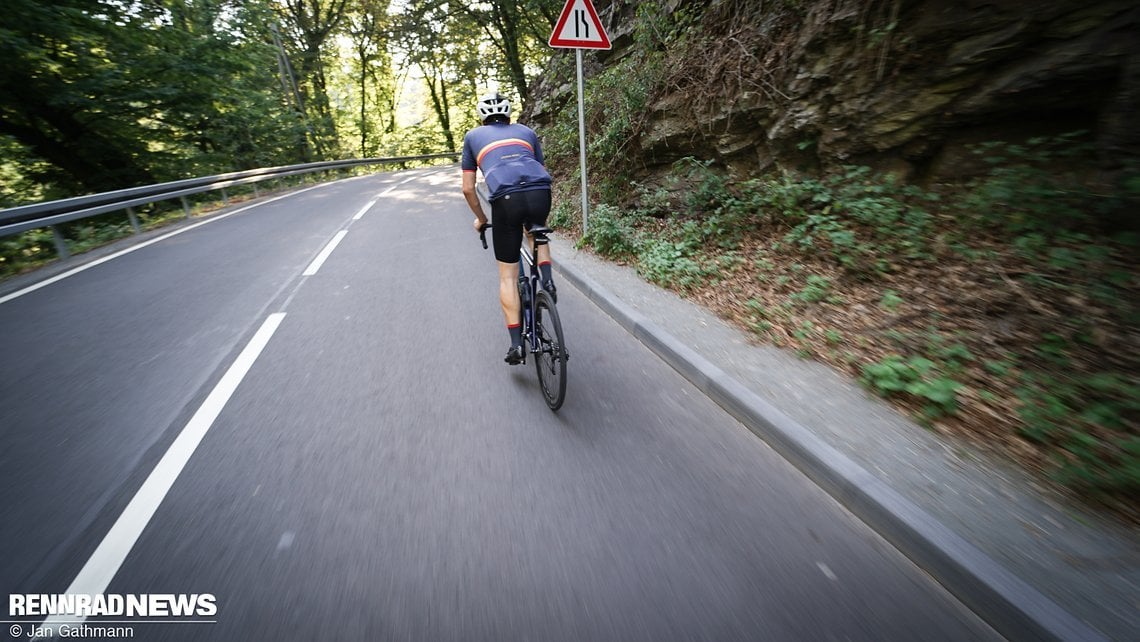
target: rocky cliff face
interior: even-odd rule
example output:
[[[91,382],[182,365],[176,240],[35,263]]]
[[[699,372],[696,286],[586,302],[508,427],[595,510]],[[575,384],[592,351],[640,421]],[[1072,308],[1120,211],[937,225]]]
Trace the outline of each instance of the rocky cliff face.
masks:
[[[969,173],[971,161],[965,145],[990,140],[1008,141],[1087,129],[1103,166],[1112,167],[1140,153],[1140,129],[1133,120],[1140,98],[1140,6],[1133,1],[1056,0],[1033,3],[1011,0],[712,0],[664,0],[654,8],[627,0],[601,1],[599,7],[615,45],[611,52],[587,54],[589,76],[647,46],[636,30],[650,28],[646,19],[673,21],[674,35],[656,42],[666,55],[665,73],[654,81],[644,118],[629,134],[637,139],[625,147],[635,165],[651,168],[692,154],[749,172],[774,168],[811,169],[858,163],[919,179]],[[535,100],[522,117],[539,126],[549,125],[556,109],[574,101],[573,64],[561,64],[537,87]]]

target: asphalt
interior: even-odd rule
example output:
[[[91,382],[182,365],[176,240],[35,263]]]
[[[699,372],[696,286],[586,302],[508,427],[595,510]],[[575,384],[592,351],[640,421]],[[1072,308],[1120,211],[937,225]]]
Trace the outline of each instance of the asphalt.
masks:
[[[127,623],[137,640],[867,640],[998,640],[986,623],[566,282],[558,301],[574,355],[567,404],[553,414],[539,398],[533,367],[507,367],[493,256],[479,247],[458,188],[457,167],[344,180],[235,208],[163,235],[135,239],[52,271],[89,268],[9,299],[0,285],[0,361],[21,366],[0,370],[0,587],[15,594],[213,595],[217,620],[158,621],[89,619],[90,624]]]
[[[632,269],[604,261],[561,238],[551,245],[559,273],[670,365],[926,571],[998,631],[1011,640],[1140,640],[1140,541],[1135,530],[1090,511],[1043,487],[1028,475],[983,452],[923,429],[833,370],[769,346],[760,345],[704,308],[642,280]]]
[[[590,402],[610,397],[623,386],[637,386],[628,396],[656,399],[662,406],[657,412],[659,425],[707,401],[676,393],[681,388],[656,385],[662,376],[636,366],[648,382],[616,372],[605,377],[608,368],[588,370],[590,351],[614,350],[624,342],[599,339],[605,329],[587,313],[593,303],[692,384],[903,553],[999,633],[1013,640],[1060,639],[1064,640],[1137,639],[1140,631],[1140,553],[1135,532],[1054,496],[1015,469],[959,443],[950,442],[910,422],[842,376],[821,365],[803,361],[783,351],[753,343],[750,338],[698,306],[643,281],[630,269],[601,261],[563,239],[554,238],[554,256],[562,280],[564,317],[573,321],[566,332],[581,343],[570,371],[572,404],[556,417],[562,422],[574,420],[574,414],[594,408],[604,413],[580,418],[583,426],[610,424],[624,428],[606,433],[631,443],[609,443],[595,449],[600,453],[612,453],[620,444],[622,452],[643,453],[643,459],[677,465],[675,450],[654,442],[651,434],[630,427],[657,425],[642,419],[622,419],[623,407]],[[207,390],[206,382],[192,381],[192,372],[210,373],[233,352],[226,348],[251,331],[250,320],[259,318],[268,301],[280,301],[287,286],[346,215],[358,209],[367,196],[357,195],[351,204],[337,207],[333,217],[306,217],[313,207],[277,211],[298,226],[292,236],[255,247],[275,269],[251,268],[256,278],[235,282],[235,260],[250,255],[248,238],[257,237],[256,217],[236,217],[218,254],[225,259],[205,261],[192,255],[191,234],[165,242],[177,253],[165,265],[193,267],[194,277],[146,275],[147,265],[132,265],[141,255],[116,260],[117,270],[144,275],[127,290],[116,290],[109,275],[86,274],[107,282],[109,294],[104,307],[125,307],[119,300],[131,292],[143,299],[174,297],[186,307],[215,288],[200,280],[242,283],[223,304],[209,301],[207,306],[223,313],[207,322],[159,308],[144,308],[131,324],[135,329],[154,326],[157,318],[173,318],[220,346],[210,352],[181,343],[161,350],[124,328],[106,348],[115,355],[131,349],[162,356],[141,380],[156,389],[165,386],[178,390]],[[54,586],[55,577],[33,569],[37,567],[67,567],[74,549],[90,548],[82,533],[98,531],[129,494],[115,490],[132,486],[136,470],[146,470],[167,438],[143,433],[150,426],[181,425],[183,417],[170,419],[170,408],[195,407],[186,400],[163,404],[153,403],[145,386],[124,403],[81,404],[78,414],[83,424],[108,423],[120,432],[110,442],[141,444],[132,455],[104,444],[103,470],[92,470],[88,460],[55,463],[71,474],[56,478],[82,482],[74,471],[99,476],[99,483],[88,483],[78,490],[50,487],[52,479],[36,473],[37,462],[17,456],[12,448],[0,454],[0,464],[25,467],[4,477],[11,481],[28,481],[27,487],[9,484],[5,515],[12,518],[6,528],[39,529],[3,538],[6,550],[0,577],[9,587]],[[171,590],[173,578],[193,586],[243,586],[252,596],[251,579],[233,581],[194,575],[211,572],[245,578],[259,578],[258,564],[267,562],[234,553],[256,548],[230,539],[235,532],[247,538],[263,535],[257,513],[238,503],[229,519],[200,517],[217,511],[217,505],[201,498],[237,497],[230,486],[194,497],[193,492],[222,485],[227,475],[249,475],[255,470],[275,470],[273,461],[258,462],[259,450],[251,446],[243,456],[238,438],[219,428],[219,436],[204,445],[220,449],[212,456],[201,456],[200,462],[239,460],[244,465],[201,472],[196,485],[179,486],[171,502],[178,505],[180,493],[187,494],[186,502],[205,502],[203,509],[183,511],[190,523],[157,527],[135,553],[119,583],[134,592],[148,586],[145,577],[166,572],[170,576],[156,577],[155,590]],[[922,626],[949,639],[978,639],[955,629],[940,629],[933,617],[890,595],[886,587],[910,586],[917,597],[920,586],[892,575],[890,557],[858,554],[844,558],[838,554],[828,563],[842,576],[862,578],[862,595],[843,595],[849,606],[861,600],[894,603],[900,611],[890,617],[890,604],[862,608],[879,615],[879,625],[909,618],[902,639],[910,639]],[[348,509],[336,515],[354,515],[353,520],[367,521],[352,492],[331,502],[322,498],[338,497],[331,489],[320,491],[331,469],[347,479],[339,487],[351,487],[350,479],[361,479],[369,463],[365,456],[354,467],[323,468],[305,477],[282,469],[282,487],[311,485],[315,492],[301,496],[314,514],[294,521],[309,525],[330,522],[329,539],[349,537],[344,546],[327,546],[318,551],[362,550],[357,528],[338,532],[335,519],[329,522],[330,506],[348,504]],[[326,406],[300,404],[289,417],[264,418],[264,408],[302,396],[283,393],[296,382],[288,378],[296,367],[272,363],[268,354],[263,371],[280,374],[280,381],[267,375],[246,384],[246,391],[276,402],[263,404],[243,399],[234,400],[235,410],[250,414],[248,418],[232,421],[231,426],[296,425],[297,440],[332,411]],[[341,365],[382,349],[361,350],[314,343],[312,337],[342,335],[318,330],[339,323],[355,322],[357,314],[340,311],[334,299],[308,301],[304,292],[298,299],[289,298],[296,307],[283,331],[300,333],[289,345],[307,346],[314,351],[312,359],[332,359]],[[644,612],[668,615],[654,626],[642,621],[640,632],[656,631],[655,639],[677,639],[671,620],[688,621],[683,608],[695,609],[714,621],[718,620],[717,602],[683,604],[696,598],[677,578],[707,577],[709,595],[716,595],[714,576],[702,576],[696,567],[675,577],[660,569],[663,599],[652,606],[669,603],[672,609],[650,609],[645,604],[633,604]],[[721,523],[723,518],[690,508],[710,505],[733,515],[738,497],[715,497],[713,487],[701,488],[699,501],[662,510],[660,520],[631,528],[631,533],[661,532],[685,513],[693,523]],[[790,523],[810,498],[789,491],[790,485],[772,486],[768,496],[759,493],[773,481],[758,482],[745,494],[765,509],[748,519]],[[228,542],[223,548],[237,559],[216,565],[201,562],[216,553],[175,556],[192,560],[191,568],[171,570],[170,551],[187,547],[176,536],[194,528],[204,529],[193,542]],[[760,451],[740,441],[717,449],[722,457],[739,454],[732,462],[741,475],[753,476],[752,466],[769,467],[771,480],[788,478],[782,462],[764,460]],[[747,578],[769,578],[760,583],[770,592],[798,595],[810,576],[783,568],[791,563],[775,557],[780,568],[747,570]],[[35,282],[46,284],[75,265],[111,258],[117,248],[109,248],[0,284],[0,296]],[[818,611],[787,626],[782,639],[795,639],[806,630],[803,622],[816,619],[821,631],[845,630],[840,616],[856,623],[862,619],[834,608],[830,612]],[[357,247],[369,229],[361,227],[338,249],[340,261],[360,255],[357,265],[365,263],[379,240]],[[75,353],[60,366],[65,371],[83,366],[107,375],[105,364],[116,363],[107,355]],[[81,392],[105,401],[128,393],[108,385],[102,375],[81,386]],[[17,324],[4,329],[10,339],[18,332],[29,334],[12,345],[45,345],[44,328]],[[79,328],[114,327],[118,321],[60,310],[55,311]],[[429,225],[457,199],[434,197],[423,202],[427,212],[412,227]],[[586,594],[595,620],[601,607],[611,607],[628,615],[631,607],[612,596]],[[579,471],[572,462],[574,447],[537,459],[543,466]],[[275,587],[302,586],[312,575],[312,566],[298,567],[271,584]],[[532,593],[511,596],[519,613],[549,613],[548,606],[529,603],[542,596]],[[241,623],[264,621],[267,614],[251,610],[231,619],[236,639],[249,636],[251,629],[240,629]],[[627,347],[612,354],[594,354],[595,365],[601,367],[609,360],[614,368],[636,357]],[[91,449],[62,432],[50,436],[58,457],[69,448]],[[364,334],[371,340],[401,338],[405,345],[416,344],[418,337],[375,328]],[[357,559],[338,560],[321,568],[344,568],[336,577],[354,579],[361,564]],[[471,639],[469,623],[442,624],[440,636]],[[26,424],[14,403],[0,409],[7,430]],[[641,489],[640,473],[623,465],[604,468],[630,477],[618,486]],[[567,555],[551,568],[560,575],[582,566],[583,556]],[[619,525],[630,521],[630,514],[646,511],[641,501],[606,519]],[[323,382],[318,388],[343,397],[349,389],[348,380]],[[758,532],[772,530],[761,522],[752,523],[740,533],[739,542],[754,540]],[[39,504],[20,500],[21,494],[36,492],[56,498]],[[31,399],[46,413],[63,412],[51,399]],[[694,417],[682,422],[685,426],[704,425],[704,432],[721,435],[704,419]],[[161,240],[166,230],[137,236],[131,243],[138,244]],[[368,372],[368,361],[357,367],[318,369],[314,372]],[[843,514],[819,513],[836,528],[845,528]],[[571,516],[580,504],[569,500],[552,513]],[[647,568],[654,567],[645,559],[656,559],[653,549],[630,558]],[[46,553],[38,543],[57,541],[57,533],[74,533]],[[589,639],[591,631],[624,631],[611,621],[609,629],[580,629],[578,639]],[[549,547],[539,547],[537,537],[533,543],[535,560],[549,558]],[[400,530],[409,550],[420,551],[419,540]],[[336,260],[328,266],[320,279],[339,278]],[[60,306],[71,299],[56,292],[46,305]],[[494,549],[498,536],[492,528],[481,542]],[[695,457],[676,470],[690,470],[705,460]],[[374,383],[393,373],[374,372],[364,379]],[[472,451],[457,448],[456,461],[468,461]],[[644,546],[644,537],[631,535],[632,551]],[[331,193],[317,192],[309,196],[331,204]],[[280,629],[284,637],[301,637],[301,629]],[[5,380],[0,388],[13,391],[23,382]],[[685,494],[673,491],[635,497],[673,497]],[[100,513],[82,509],[87,504],[111,506]],[[166,509],[158,518],[181,519],[179,512]],[[367,414],[357,422],[339,422],[345,426],[365,425],[371,416]],[[311,450],[311,444],[302,439],[295,450],[300,453]],[[777,570],[784,583],[774,590],[770,585]],[[511,630],[517,632],[545,630],[536,624]],[[777,619],[788,616],[781,607],[766,615]],[[233,528],[241,518],[253,523],[248,529]],[[750,603],[730,612],[751,612],[757,604]],[[113,415],[120,406],[134,409],[129,415]],[[6,548],[12,541],[29,548],[25,551]],[[551,446],[545,440],[534,448],[539,454]],[[375,606],[365,592],[354,598]],[[70,329],[72,341],[78,344],[83,337]],[[719,559],[715,567],[727,570],[730,563]],[[537,403],[538,416],[547,417],[549,412]],[[424,602],[438,605],[451,594]],[[396,243],[388,251],[401,253],[406,249]],[[360,622],[345,621],[342,632],[356,625]],[[823,532],[824,524],[813,524],[809,530]],[[76,284],[65,281],[54,287],[73,288]],[[540,477],[543,469],[528,472],[528,477]],[[466,336],[464,329],[455,327],[455,336]],[[118,376],[140,380],[129,371]],[[278,541],[274,531],[265,536],[272,542]],[[724,548],[733,555],[742,545]],[[421,430],[418,439],[435,438]],[[52,522],[70,514],[64,525]],[[503,637],[488,629],[488,639]],[[15,514],[27,507],[39,512]],[[333,189],[351,195],[344,185]],[[872,631],[864,631],[867,640],[877,635]],[[765,559],[754,550],[750,559]],[[462,247],[475,244],[465,236]],[[329,612],[344,611],[334,603]],[[455,182],[446,176],[441,178],[449,186]],[[355,334],[343,335],[350,345]],[[253,497],[260,497],[258,481]],[[265,511],[281,511],[277,504]],[[589,581],[582,585],[608,586]],[[678,540],[678,550],[689,544]],[[421,528],[409,532],[436,532]],[[493,309],[486,318],[497,319]],[[397,398],[413,399],[402,392]],[[387,181],[371,190],[391,185]],[[280,554],[279,544],[270,553]],[[429,587],[439,591],[438,581]],[[458,250],[442,254],[456,256]],[[64,499],[75,506],[63,506]],[[691,438],[688,428],[681,432]]]

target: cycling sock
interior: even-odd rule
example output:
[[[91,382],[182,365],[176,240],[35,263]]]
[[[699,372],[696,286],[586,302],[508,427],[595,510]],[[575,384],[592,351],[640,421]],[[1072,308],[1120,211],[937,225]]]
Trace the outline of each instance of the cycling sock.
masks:
[[[539,264],[540,273],[543,281],[552,281],[552,266],[551,262],[547,261]]]
[[[521,324],[514,324],[507,327],[511,337],[511,346],[513,347],[522,345],[522,331]]]

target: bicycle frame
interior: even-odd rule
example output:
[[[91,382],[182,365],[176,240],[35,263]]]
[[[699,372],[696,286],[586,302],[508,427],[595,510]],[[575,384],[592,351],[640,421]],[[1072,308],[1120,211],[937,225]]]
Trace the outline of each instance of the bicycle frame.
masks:
[[[526,279],[526,284],[528,295],[524,298],[520,291],[520,309],[523,333],[530,347],[530,354],[537,354],[543,349],[539,343],[538,334],[535,327],[535,314],[539,286],[540,274],[537,264],[538,247],[548,242],[546,238],[536,235],[532,236],[533,244],[529,253],[525,247],[520,248],[519,276]],[[528,278],[525,272],[524,263],[529,266],[530,273]]]

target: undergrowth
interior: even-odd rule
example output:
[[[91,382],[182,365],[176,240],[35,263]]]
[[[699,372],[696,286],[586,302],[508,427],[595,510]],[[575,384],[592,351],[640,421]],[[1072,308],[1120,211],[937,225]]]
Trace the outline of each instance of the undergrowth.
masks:
[[[634,266],[646,279],[687,294],[754,332],[758,338],[847,370],[870,390],[899,404],[932,429],[963,435],[1044,473],[1085,497],[1136,515],[1140,493],[1140,387],[1138,237],[1126,221],[1140,199],[1140,171],[1125,171],[1110,185],[1092,183],[1077,170],[1085,153],[1078,133],[1017,144],[987,143],[974,150],[991,168],[969,183],[920,189],[860,166],[820,177],[788,174],[731,177],[705,161],[687,158],[653,181],[627,184],[623,198],[612,198],[592,211],[588,235],[579,241],[605,257]],[[564,225],[575,225],[573,208],[564,206],[554,218]]]
[[[59,259],[55,238],[50,228],[39,228],[8,237],[0,237],[0,280],[41,267]],[[130,236],[134,231],[125,214],[114,213],[60,225],[61,236],[69,255],[81,254]],[[174,207],[156,208],[152,207],[140,212],[138,216],[141,232],[157,228],[184,217],[182,210]]]

